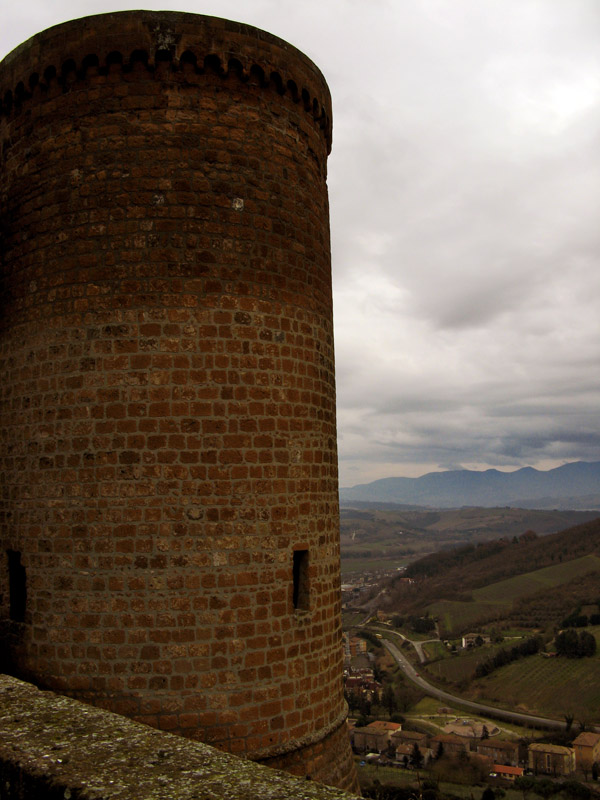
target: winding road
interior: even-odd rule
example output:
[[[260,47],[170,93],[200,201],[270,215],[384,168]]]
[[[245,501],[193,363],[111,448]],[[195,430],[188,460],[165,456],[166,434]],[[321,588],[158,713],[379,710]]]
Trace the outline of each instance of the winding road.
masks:
[[[539,728],[565,729],[565,722],[498,708],[481,703],[464,699],[441,690],[424,680],[407,659],[393,643],[386,639],[382,639],[381,642],[394,658],[406,676],[430,695],[449,702],[458,704],[490,717]],[[591,729],[600,732],[600,728],[596,727]]]

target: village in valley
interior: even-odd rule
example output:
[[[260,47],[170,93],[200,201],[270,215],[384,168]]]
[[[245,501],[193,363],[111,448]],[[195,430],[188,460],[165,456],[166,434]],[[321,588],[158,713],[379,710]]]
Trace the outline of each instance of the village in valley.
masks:
[[[349,733],[361,777],[388,774],[391,769],[406,775],[411,783],[419,772],[422,780],[434,781],[437,787],[448,784],[491,787],[496,798],[509,788],[525,792],[546,792],[543,797],[560,792],[573,792],[573,796],[590,797],[598,779],[600,759],[600,731],[586,729],[567,717],[562,729],[548,736],[547,730],[507,724],[497,719],[462,711],[459,705],[446,705],[407,685],[406,676],[391,682],[389,652],[381,646],[384,634],[378,633],[391,622],[380,612],[366,622],[364,626],[343,634],[345,659],[344,674],[345,695],[350,708]],[[457,650],[464,652],[490,644],[489,637],[475,632],[461,637]],[[424,651],[410,643],[416,664]],[[407,781],[398,778],[397,786],[403,786]],[[368,777],[365,781],[368,790],[370,782]]]
[[[472,629],[454,625],[448,616],[402,612],[401,597],[409,598],[423,589],[416,570],[388,563],[387,567],[344,575],[342,587],[344,666],[344,694],[349,707],[349,731],[363,793],[368,797],[403,798],[410,792],[426,790],[430,796],[476,796],[479,790],[487,800],[513,795],[527,799],[528,795],[572,797],[584,800],[597,794],[600,762],[600,707],[593,700],[598,690],[582,688],[597,683],[598,665],[595,642],[600,630],[600,605],[575,602],[576,611],[563,621],[570,626],[517,627],[513,621],[474,622]],[[532,681],[547,680],[552,671],[579,681],[582,702],[578,707],[569,702],[576,688],[554,682],[555,706],[545,704],[542,694],[525,701],[505,692],[505,703],[496,692],[504,671],[515,685],[525,679],[517,672],[533,674]],[[533,547],[537,537],[529,533],[522,537],[522,546]],[[572,640],[579,649],[567,657],[564,643]],[[487,711],[468,704],[489,702]],[[593,640],[587,655],[580,644]],[[555,697],[563,694],[563,707]]]

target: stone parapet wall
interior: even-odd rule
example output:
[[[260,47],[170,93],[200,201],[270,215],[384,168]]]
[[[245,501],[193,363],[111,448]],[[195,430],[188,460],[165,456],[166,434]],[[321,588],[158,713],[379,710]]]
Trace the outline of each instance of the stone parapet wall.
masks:
[[[111,713],[36,688],[10,677],[0,676],[0,798],[6,800],[100,800],[257,800],[350,800],[351,795],[221,752],[209,746],[156,730]]]

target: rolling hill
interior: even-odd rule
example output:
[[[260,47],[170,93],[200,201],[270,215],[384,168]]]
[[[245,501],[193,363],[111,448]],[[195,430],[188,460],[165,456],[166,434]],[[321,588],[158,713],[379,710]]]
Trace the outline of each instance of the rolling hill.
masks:
[[[542,471],[527,467],[511,472],[503,472],[493,469],[482,471],[460,470],[429,473],[418,478],[387,478],[349,488],[340,488],[340,502],[346,506],[356,502],[369,502],[403,504],[440,508],[455,508],[465,506],[479,506],[483,507],[504,506],[544,509],[600,509],[600,462],[588,462],[578,461],[547,471]]]
[[[361,503],[352,508],[341,508],[340,523],[342,573],[346,575],[402,567],[428,554],[464,545],[488,541],[502,537],[511,539],[533,529],[539,536],[554,533],[598,517],[598,511],[535,510],[504,507],[500,508],[418,509],[395,505]]]
[[[391,580],[386,588],[385,607],[390,610],[421,614],[428,613],[439,618],[441,626],[446,634],[458,634],[479,623],[494,620],[517,620],[525,627],[556,625],[582,603],[597,602],[600,598],[600,518],[539,539],[532,531],[512,540],[502,539],[435,553],[411,563],[401,577]]]

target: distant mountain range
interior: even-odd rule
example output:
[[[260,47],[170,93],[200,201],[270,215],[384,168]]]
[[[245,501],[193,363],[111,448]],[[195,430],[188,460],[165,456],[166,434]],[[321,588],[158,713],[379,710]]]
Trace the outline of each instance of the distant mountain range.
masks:
[[[572,509],[577,510],[600,509],[600,462],[588,462],[578,461],[547,471],[541,471],[528,467],[511,472],[503,472],[493,469],[482,471],[460,470],[429,473],[418,478],[387,478],[349,488],[340,488],[340,503],[346,506],[355,502],[406,504],[439,508],[456,508],[464,506],[494,507],[507,506],[534,509]]]

